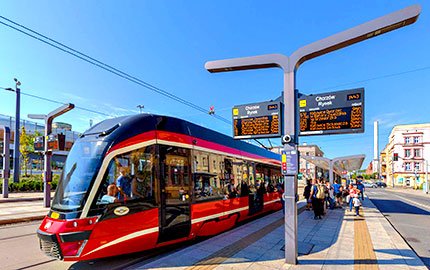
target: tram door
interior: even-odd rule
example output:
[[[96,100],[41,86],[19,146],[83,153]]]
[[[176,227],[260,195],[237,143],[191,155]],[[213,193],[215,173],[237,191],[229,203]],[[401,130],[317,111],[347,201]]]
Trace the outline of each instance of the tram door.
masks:
[[[191,227],[191,215],[190,211],[191,205],[191,190],[190,185],[191,181],[190,158],[190,150],[173,146],[160,145],[159,149],[160,159],[160,177],[161,201],[159,232],[159,242],[164,242],[189,236]]]

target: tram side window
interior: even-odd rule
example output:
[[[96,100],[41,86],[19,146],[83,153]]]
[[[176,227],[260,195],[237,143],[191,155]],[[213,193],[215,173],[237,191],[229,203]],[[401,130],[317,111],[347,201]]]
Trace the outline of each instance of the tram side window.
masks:
[[[195,169],[193,177],[194,181],[194,196],[196,201],[201,201],[217,199],[222,199],[224,196],[222,189],[222,182],[220,179],[221,171],[220,163],[222,160],[222,156],[216,154],[200,151],[194,151],[194,159]]]
[[[156,183],[155,178],[155,173],[154,146],[149,146],[115,156],[110,162],[100,188],[100,194],[97,201],[97,205],[107,204],[117,202],[126,202],[141,201],[156,204],[155,187]]]

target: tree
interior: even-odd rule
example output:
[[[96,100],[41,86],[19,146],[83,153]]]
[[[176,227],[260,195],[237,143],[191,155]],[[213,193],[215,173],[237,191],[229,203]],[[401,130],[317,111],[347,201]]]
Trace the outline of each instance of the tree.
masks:
[[[26,133],[25,127],[22,127],[21,133],[20,136],[20,151],[22,156],[23,162],[22,167],[23,165],[25,177],[26,176],[28,176],[27,171],[27,167],[30,153],[34,153],[34,136],[31,135]]]

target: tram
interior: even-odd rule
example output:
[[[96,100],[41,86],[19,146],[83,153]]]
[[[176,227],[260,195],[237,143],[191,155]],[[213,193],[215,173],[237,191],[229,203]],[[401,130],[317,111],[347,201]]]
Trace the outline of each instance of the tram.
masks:
[[[262,213],[281,209],[280,192],[275,188],[281,184],[280,156],[253,145],[233,139],[217,132],[177,118],[150,114],[141,114],[102,121],[85,132],[74,144],[69,154],[49,212],[42,222],[37,232],[41,250],[49,256],[66,261],[87,260],[143,251],[193,239],[197,237],[214,235],[234,227],[237,223]]]

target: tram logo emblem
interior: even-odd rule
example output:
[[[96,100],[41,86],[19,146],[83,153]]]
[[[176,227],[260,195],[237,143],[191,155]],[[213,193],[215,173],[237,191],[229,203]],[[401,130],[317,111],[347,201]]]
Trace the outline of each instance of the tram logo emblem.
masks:
[[[130,210],[128,209],[130,208],[123,206],[119,206],[121,207],[117,207],[114,211],[114,214],[120,216],[122,216],[128,214]]]

